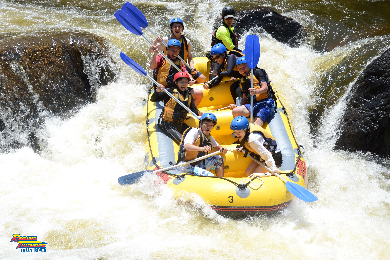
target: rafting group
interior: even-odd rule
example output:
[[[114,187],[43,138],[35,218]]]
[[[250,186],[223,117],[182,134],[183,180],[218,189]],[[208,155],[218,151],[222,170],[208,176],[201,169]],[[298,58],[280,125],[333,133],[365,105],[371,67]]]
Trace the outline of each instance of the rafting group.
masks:
[[[246,35],[245,50],[238,49],[238,38],[233,26],[236,11],[228,5],[222,9],[222,23],[212,34],[211,50],[203,57],[193,57],[193,48],[190,40],[183,35],[184,23],[180,18],[174,18],[169,22],[170,34],[166,37],[161,37],[151,30],[145,17],[140,10],[130,3],[126,3],[113,15],[131,33],[142,36],[150,45],[149,52],[153,54],[148,67],[154,72],[151,77],[139,64],[122,52],[120,56],[123,61],[138,73],[149,78],[153,83],[148,100],[145,104],[147,139],[149,147],[147,170],[128,174],[118,178],[118,183],[124,185],[136,183],[141,177],[148,173],[155,174],[179,196],[188,193],[195,193],[220,214],[233,217],[245,216],[262,212],[275,212],[285,207],[291,203],[293,195],[307,202],[314,201],[318,199],[305,188],[307,181],[306,165],[301,149],[296,140],[285,108],[280,99],[273,90],[266,71],[257,67],[260,56],[260,45],[258,35]],[[143,28],[147,29],[155,35],[155,40],[151,41],[143,35]]]
[[[212,113],[199,111],[196,106],[201,102],[203,95],[202,89],[189,87],[194,84],[203,84],[203,89],[207,90],[218,86],[224,76],[230,77],[232,83],[230,87],[230,93],[237,104],[230,104],[233,116],[230,127],[238,141],[237,150],[249,153],[260,161],[265,163],[272,172],[279,173],[277,166],[281,165],[282,157],[275,140],[264,135],[261,127],[270,117],[275,105],[275,98],[266,71],[257,67],[253,69],[253,87],[251,83],[251,70],[246,62],[245,51],[238,49],[238,38],[233,26],[235,12],[232,6],[222,8],[222,24],[213,33],[211,51],[206,55],[210,60],[211,64],[209,77],[210,81],[206,82],[206,76],[195,69],[193,61],[193,48],[191,42],[183,35],[184,23],[180,18],[173,18],[169,23],[171,33],[166,37],[157,37],[148,50],[153,54],[149,64],[156,82],[154,92],[149,99],[153,102],[163,101],[164,107],[158,122],[159,129],[173,140],[180,147],[178,162],[189,161],[202,156],[216,149],[225,154],[228,150],[217,143],[210,133],[213,128],[217,123],[217,117]],[[214,171],[217,177],[224,177],[224,167],[222,155],[213,155],[199,162],[180,168],[184,172],[214,176],[210,171]],[[187,110],[184,105],[199,117],[199,128],[190,127],[184,122],[187,117]],[[247,168],[245,172],[247,176],[257,173],[267,172],[262,164],[253,161]],[[254,124],[250,124],[248,118],[253,112]],[[254,97],[253,106],[249,103],[252,96]]]

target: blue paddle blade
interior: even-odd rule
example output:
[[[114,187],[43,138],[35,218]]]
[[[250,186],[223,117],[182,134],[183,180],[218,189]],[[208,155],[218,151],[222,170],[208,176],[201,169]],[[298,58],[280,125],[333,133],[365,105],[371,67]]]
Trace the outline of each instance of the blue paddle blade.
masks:
[[[132,4],[128,2],[126,2],[122,7],[121,9],[129,16],[134,20],[137,22],[140,27],[145,28],[148,26],[148,23],[146,18],[142,12],[136,7]]]
[[[137,72],[142,75],[146,76],[147,74],[145,70],[138,64],[132,59],[125,54],[126,53],[121,52],[120,55],[120,56],[123,61]]]
[[[249,35],[246,37],[245,50],[245,57],[247,64],[250,69],[254,69],[257,65],[260,57],[260,44],[259,39],[257,35]]]
[[[133,33],[137,35],[142,35],[143,33],[141,28],[136,21],[135,21],[130,17],[122,10],[117,10],[114,15],[119,22],[128,30]]]
[[[305,188],[297,184],[287,181],[285,184],[286,187],[289,192],[298,198],[306,202],[312,202],[317,200],[318,198],[313,194]]]
[[[139,181],[140,178],[144,175],[148,173],[154,173],[151,171],[140,171],[142,172],[138,172],[134,173],[119,177],[118,179],[118,183],[121,185],[133,184]]]

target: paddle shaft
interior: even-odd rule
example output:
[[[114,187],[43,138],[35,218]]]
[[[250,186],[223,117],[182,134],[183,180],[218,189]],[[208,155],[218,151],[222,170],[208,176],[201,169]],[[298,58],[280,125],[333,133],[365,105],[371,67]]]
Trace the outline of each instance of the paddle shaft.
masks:
[[[231,80],[221,81],[219,84],[227,83],[232,81],[236,81],[238,79],[229,79]],[[208,84],[209,84],[216,80],[218,77],[219,76],[215,77],[211,80],[209,80],[208,82],[204,82]]]
[[[208,154],[207,154],[203,156],[190,161],[180,163],[176,165],[162,169],[160,169],[153,171],[153,173],[157,173],[158,172],[171,170],[178,167],[183,166],[194,163],[200,161],[217,154],[221,152],[219,151],[215,151],[215,152]]]
[[[252,124],[253,122],[253,95],[251,95],[251,101],[250,114],[250,118]],[[251,88],[253,88],[253,69],[251,69]]]
[[[175,97],[169,92],[164,88],[164,92],[170,96],[172,98],[180,105],[190,113],[191,113],[193,117],[199,120],[199,117],[192,111],[179,100]],[[159,83],[150,76],[147,73],[146,75],[147,77],[158,86],[159,85],[160,85]]]
[[[271,173],[277,176],[278,177],[285,183],[288,182],[279,174],[274,172],[264,164],[258,160],[254,158],[254,157],[249,154],[248,154],[250,158],[251,158],[260,165],[261,165],[267,170]]]
[[[159,172],[171,170],[175,168],[193,163],[214,155],[218,153],[220,153],[220,151],[216,151],[216,152],[197,158],[191,161],[185,162],[169,167],[163,169],[159,169],[152,171],[143,171],[129,174],[118,178],[118,182],[120,185],[133,184],[137,182],[141,177],[145,175],[145,173],[149,172],[154,174]]]

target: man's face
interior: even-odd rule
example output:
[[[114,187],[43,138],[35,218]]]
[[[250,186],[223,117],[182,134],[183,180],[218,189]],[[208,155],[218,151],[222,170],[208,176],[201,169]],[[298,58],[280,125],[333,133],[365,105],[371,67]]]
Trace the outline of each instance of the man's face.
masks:
[[[171,28],[172,33],[176,36],[178,36],[176,37],[180,36],[183,30],[183,27],[181,23],[172,23]]]
[[[212,121],[206,120],[202,123],[201,127],[202,133],[206,135],[209,135],[214,126],[214,122]]]
[[[229,19],[224,19],[224,23],[229,27],[232,27],[234,20],[234,18],[232,17],[227,18]]]
[[[169,46],[168,49],[168,55],[172,58],[176,59],[178,56],[180,51],[180,47],[174,46]]]
[[[237,68],[240,74],[244,76],[248,76],[250,71],[250,69],[246,63],[242,63],[242,64],[237,65]]]
[[[212,55],[214,61],[215,61],[220,64],[222,64],[224,60],[225,56],[225,53],[221,54]]]

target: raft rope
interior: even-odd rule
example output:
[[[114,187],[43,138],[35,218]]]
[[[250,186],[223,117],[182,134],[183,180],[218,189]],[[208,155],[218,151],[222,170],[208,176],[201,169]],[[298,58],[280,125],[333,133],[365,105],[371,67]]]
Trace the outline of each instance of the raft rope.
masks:
[[[177,175],[179,174],[173,174],[166,172],[164,172],[168,175],[173,176],[177,178],[181,178],[187,175],[199,177],[219,178],[231,183],[241,190],[245,190],[256,178],[260,178],[262,177],[256,175],[252,178],[246,183],[238,183],[229,179],[223,177],[211,176],[204,176],[194,175],[189,173],[183,174]],[[297,159],[293,170],[289,172],[285,173],[281,173],[281,174],[292,175],[296,169],[297,165],[299,161],[302,156],[301,145],[298,145],[298,143],[294,134],[290,121],[288,114],[284,106],[276,92],[274,94],[281,105],[283,110],[283,113],[286,115],[289,127],[292,134],[294,140],[298,148],[298,157]],[[152,159],[153,164],[155,165],[157,169],[161,169],[161,166],[158,165],[152,151],[150,140],[150,135],[148,125],[149,127],[149,120],[147,117],[146,122],[146,126],[148,142],[150,152]],[[262,179],[263,183],[261,184],[260,184],[258,188],[251,187],[249,188],[255,189],[259,189],[265,181],[263,180]],[[146,99],[147,109],[147,114],[148,112],[149,102]],[[148,97],[150,94],[152,89],[148,89]]]
[[[283,173],[287,175],[289,174],[292,175],[295,171],[297,167],[299,161],[302,156],[301,146],[303,149],[303,146],[299,145],[294,134],[294,132],[292,128],[288,113],[284,106],[276,92],[274,94],[281,105],[282,107],[283,113],[286,115],[289,127],[294,140],[296,145],[297,145],[298,149],[298,157],[297,159],[293,170],[287,173]]]
[[[150,139],[149,124],[149,120],[147,117],[146,122],[147,137],[148,141],[149,149],[152,159],[152,163],[159,169],[161,169],[161,166],[158,165],[152,151]],[[149,108],[149,103],[147,98],[146,100],[147,109],[147,113],[149,113],[148,106]],[[151,93],[152,88],[149,88],[148,93],[148,98]]]

